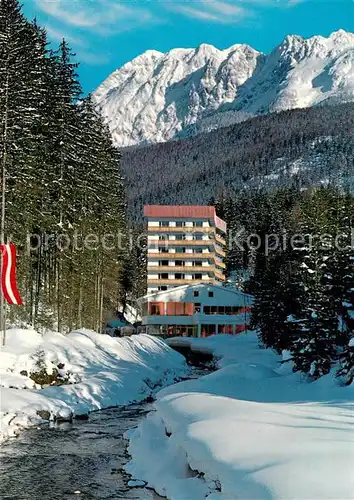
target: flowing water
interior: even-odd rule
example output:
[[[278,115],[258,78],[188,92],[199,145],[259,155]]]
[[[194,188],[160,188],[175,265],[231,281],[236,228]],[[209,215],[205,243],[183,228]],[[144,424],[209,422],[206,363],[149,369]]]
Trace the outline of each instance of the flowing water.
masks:
[[[128,488],[129,477],[121,468],[130,460],[126,450],[127,442],[123,437],[125,431],[137,426],[145,415],[153,409],[150,403],[144,403],[114,408],[91,413],[88,420],[42,426],[38,428],[31,428],[21,433],[19,438],[8,441],[0,450],[0,500],[62,500],[73,499],[77,500],[90,499],[104,500],[129,499],[156,500],[162,498],[153,491],[144,487]],[[201,365],[191,370],[190,378],[197,378],[210,372]]]
[[[137,425],[146,413],[152,410],[150,403],[104,410],[92,413],[88,421],[76,421],[72,424],[61,424],[28,429],[17,438],[6,443],[2,448],[0,454],[0,500],[18,500],[115,499],[156,499],[161,498],[151,490],[144,488],[128,488],[127,483],[129,478],[121,468],[130,459],[126,451],[127,441],[122,437],[125,431]]]

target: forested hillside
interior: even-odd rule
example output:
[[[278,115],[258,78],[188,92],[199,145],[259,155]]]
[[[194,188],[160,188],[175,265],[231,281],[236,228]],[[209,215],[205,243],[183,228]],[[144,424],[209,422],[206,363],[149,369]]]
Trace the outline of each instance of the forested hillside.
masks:
[[[101,243],[102,234],[126,232],[124,189],[119,167],[120,155],[112,145],[109,133],[88,98],[83,99],[72,51],[64,40],[57,49],[48,45],[45,29],[25,19],[17,0],[5,0],[0,3],[0,115],[2,124],[0,134],[2,203],[1,218],[4,223],[4,240],[16,243],[18,251],[18,276],[20,291],[24,300],[24,307],[10,307],[7,320],[21,320],[36,326],[56,327],[59,331],[84,326],[100,329],[105,312],[116,306],[124,252],[116,248],[106,251]],[[89,246],[83,244],[87,235],[93,235]]]
[[[311,186],[331,182],[349,185],[354,182],[354,144],[353,137],[354,115],[354,103],[289,111],[253,118],[244,122],[193,138],[165,143],[139,149],[125,150],[122,157],[122,168],[126,178],[129,212],[131,220],[141,220],[143,203],[166,203],[203,204],[226,197],[233,199],[241,193],[294,185],[298,187]]]

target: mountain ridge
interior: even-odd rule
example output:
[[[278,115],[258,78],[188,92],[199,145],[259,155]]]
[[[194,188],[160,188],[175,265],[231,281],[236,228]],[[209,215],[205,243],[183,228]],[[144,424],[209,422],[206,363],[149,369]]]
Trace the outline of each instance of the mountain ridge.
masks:
[[[154,50],[146,51],[111,74],[93,94],[93,99],[109,127],[116,147],[127,147],[153,144],[192,135],[239,122],[246,117],[317,105],[354,101],[354,34],[340,30],[327,37],[316,35],[307,39],[297,35],[289,35],[267,55],[254,49],[246,44],[235,44],[228,48],[221,50],[209,44],[202,44],[195,49],[176,48],[165,53]]]

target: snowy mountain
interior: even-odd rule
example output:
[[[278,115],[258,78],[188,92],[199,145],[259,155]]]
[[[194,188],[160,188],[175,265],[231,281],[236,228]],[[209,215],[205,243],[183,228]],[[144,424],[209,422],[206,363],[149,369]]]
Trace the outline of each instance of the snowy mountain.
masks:
[[[155,143],[188,135],[193,135],[238,122],[248,116],[327,103],[354,101],[354,35],[341,30],[325,38],[318,35],[306,40],[299,36],[289,36],[267,56],[246,45],[235,45],[225,50],[220,50],[210,45],[203,44],[196,49],[174,49],[167,53],[147,51],[110,75],[95,92],[93,96],[111,130],[115,144],[122,147]]]

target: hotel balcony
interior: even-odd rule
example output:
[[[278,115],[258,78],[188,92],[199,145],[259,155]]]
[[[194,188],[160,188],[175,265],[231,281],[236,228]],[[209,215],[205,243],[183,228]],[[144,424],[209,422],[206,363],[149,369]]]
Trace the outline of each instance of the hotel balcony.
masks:
[[[179,259],[186,260],[196,260],[215,259],[215,254],[213,253],[170,253],[164,252],[158,253],[152,252],[148,252],[148,259],[163,260],[181,260]]]
[[[157,246],[173,247],[176,246],[188,247],[193,246],[208,246],[206,247],[214,246],[215,242],[215,240],[209,240],[211,239],[205,240],[175,240],[163,239],[161,240],[148,240],[148,248],[152,246],[156,247]]]
[[[223,281],[227,280],[226,279],[226,277],[222,273],[215,271],[215,277],[220,280]]]
[[[191,260],[214,260],[216,265],[224,270],[227,266],[222,262],[216,259],[215,253],[168,253],[164,252],[162,253],[148,252],[148,261],[155,260],[155,261],[164,260],[182,260],[186,261]]]
[[[210,226],[208,227],[169,227],[171,226],[166,227],[158,226],[159,227],[149,226],[148,228],[148,232],[153,233],[169,233],[167,234],[174,233],[179,233],[177,234],[184,233],[210,233],[215,232],[215,227]]]
[[[215,283],[215,279],[210,277],[211,278],[201,280],[191,279],[148,279],[147,281],[148,285],[171,286],[177,286],[189,284],[202,283]]]
[[[147,271],[148,269],[148,272],[158,273],[163,272],[168,272],[172,274],[176,272],[182,272],[187,274],[191,274],[195,272],[215,272],[216,270],[215,266],[211,265],[207,266],[148,266]]]
[[[219,255],[223,257],[227,256],[226,255],[225,251],[223,251],[223,250],[216,247],[215,250],[215,252]]]
[[[224,246],[226,246],[226,240],[220,236],[221,235],[216,234],[216,238],[215,238],[217,242]]]

